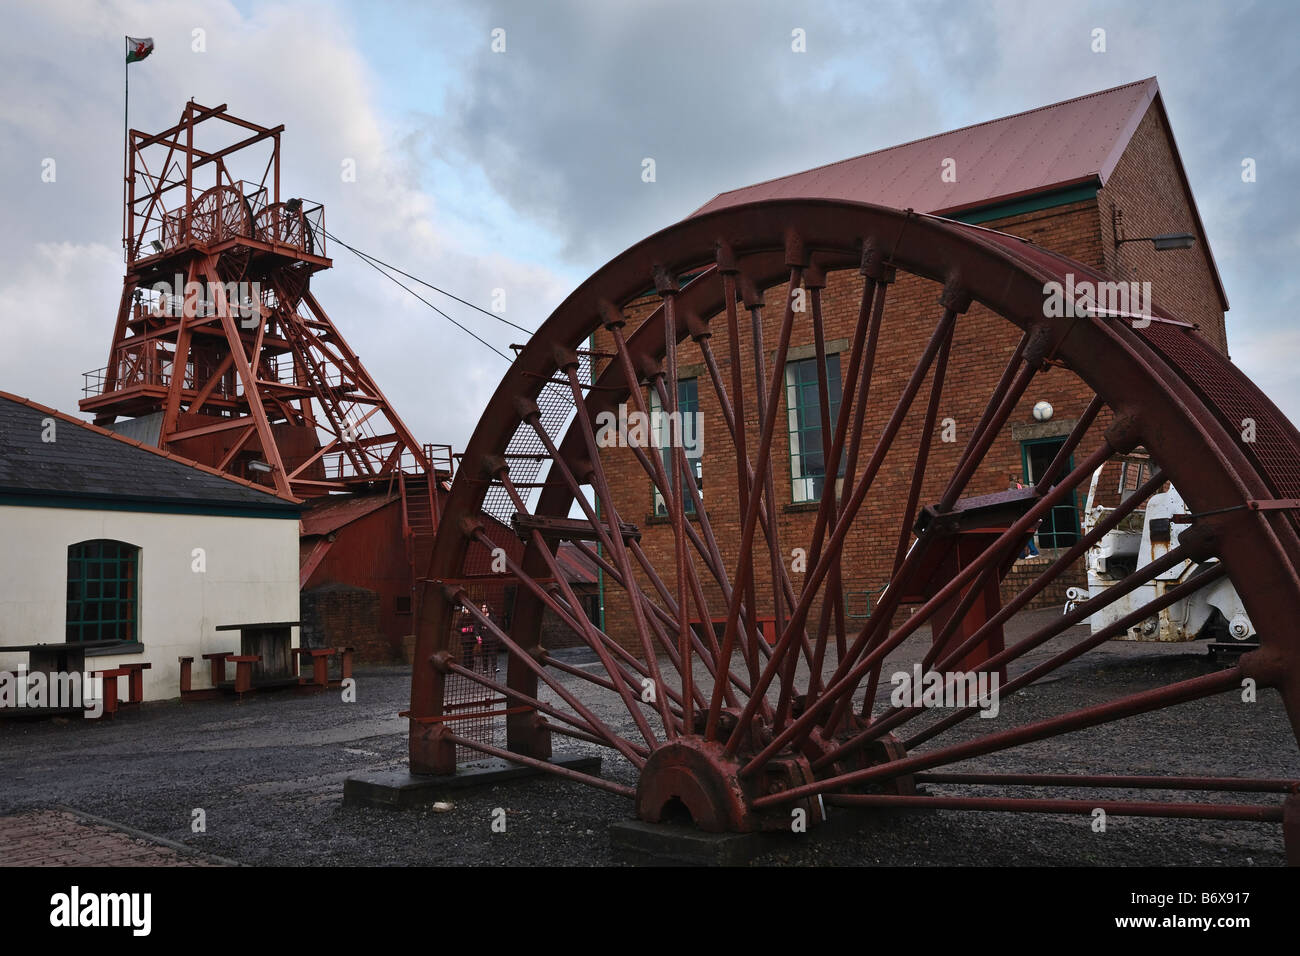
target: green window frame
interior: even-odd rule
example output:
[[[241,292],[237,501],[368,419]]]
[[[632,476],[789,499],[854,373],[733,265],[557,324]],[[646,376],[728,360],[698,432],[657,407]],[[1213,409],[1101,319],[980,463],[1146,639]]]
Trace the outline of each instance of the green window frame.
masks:
[[[807,358],[788,362],[785,369],[792,489],[792,502],[799,503],[820,501],[825,481],[825,444],[821,431],[821,415],[816,358]],[[827,391],[830,402],[829,419],[833,427],[838,414],[841,397],[840,355],[836,353],[826,356]],[[838,476],[843,477],[845,463],[841,459]]]
[[[652,388],[649,393],[648,409],[652,420],[651,440],[659,454],[672,489],[678,477],[673,471],[672,449],[669,443],[671,437],[666,422],[662,430],[652,423],[656,422],[656,414],[663,411],[658,392]],[[693,377],[677,380],[677,407],[681,414],[699,414],[698,379]],[[692,469],[702,498],[704,486],[702,471],[702,456],[692,457],[688,448],[686,458],[687,467]],[[652,503],[654,516],[667,517],[666,503],[659,489],[652,484]],[[692,515],[696,513],[693,497],[688,493],[685,497],[685,514]],[[696,436],[702,434],[697,428]]]
[[[1038,528],[1036,538],[1039,549],[1062,550],[1072,547],[1081,537],[1077,494],[1072,488],[1068,499],[1053,507]],[[1021,441],[1022,475],[1027,483],[1036,484],[1038,477],[1036,462],[1039,467],[1046,467],[1064,444],[1065,437],[1038,438]],[[1066,464],[1063,474],[1067,474],[1073,470],[1074,462],[1072,454]]]
[[[139,548],[126,542],[97,538],[70,545],[67,550],[66,639],[70,643],[99,640],[117,640],[138,643],[138,590]]]

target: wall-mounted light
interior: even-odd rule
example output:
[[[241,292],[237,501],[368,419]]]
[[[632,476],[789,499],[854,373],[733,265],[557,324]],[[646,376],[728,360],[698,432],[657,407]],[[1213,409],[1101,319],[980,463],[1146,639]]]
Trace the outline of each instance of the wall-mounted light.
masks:
[[[268,474],[273,472],[273,466],[265,462],[258,460],[253,460],[248,462],[247,468],[251,471]]]
[[[1153,243],[1154,248],[1157,252],[1170,250],[1191,248],[1194,244],[1196,239],[1195,235],[1190,233],[1172,233],[1148,237],[1116,239],[1115,243],[1116,247],[1127,242],[1142,242],[1149,241]]]

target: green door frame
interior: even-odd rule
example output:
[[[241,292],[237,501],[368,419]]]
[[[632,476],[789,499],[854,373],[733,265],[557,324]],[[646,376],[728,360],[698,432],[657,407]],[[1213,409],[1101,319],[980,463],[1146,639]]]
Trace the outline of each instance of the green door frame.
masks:
[[[1081,535],[1076,489],[1072,489],[1069,496],[1069,502],[1072,530],[1066,531],[1056,531],[1055,517],[1063,512],[1066,507],[1063,503],[1052,508],[1053,532],[1039,532],[1036,536],[1040,548],[1050,547],[1054,549],[1060,548],[1055,538],[1057,534],[1073,534],[1076,542]],[[1065,436],[1031,439],[1025,439],[1021,441],[1022,474],[1027,482],[1031,477],[1030,471],[1029,446],[1053,443],[1059,445],[1064,444]],[[1066,464],[1066,474],[1075,468],[1072,454]],[[1047,536],[1053,537],[1050,546],[1043,539]]]

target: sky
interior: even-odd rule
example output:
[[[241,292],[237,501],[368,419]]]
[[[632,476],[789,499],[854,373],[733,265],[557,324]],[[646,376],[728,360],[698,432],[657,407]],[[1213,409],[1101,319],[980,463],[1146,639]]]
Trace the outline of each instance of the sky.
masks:
[[[325,204],[325,227],[347,242],[485,308],[504,289],[507,319],[534,330],[577,284],[628,246],[689,214],[718,192],[1155,75],[1231,306],[1226,322],[1232,359],[1295,421],[1300,421],[1300,328],[1289,311],[1300,293],[1300,147],[1300,59],[1294,49],[1300,6],[1285,0],[1251,3],[798,2],[701,0],[459,2],[173,2],[17,0],[0,42],[0,285],[0,388],[75,413],[84,372],[105,365],[122,279],[123,35],[153,37],[156,52],[130,69],[130,125],[152,131],[174,124],[190,98],[266,125],[282,124],[285,192]],[[312,280],[315,294],[418,439],[463,447],[507,366],[504,360],[335,245],[334,268]],[[502,352],[526,334],[431,293],[429,298]],[[1256,181],[1242,182],[1242,159],[1255,159]],[[655,182],[642,181],[642,160],[655,159]],[[806,53],[791,50],[794,29],[804,30]],[[1106,52],[1092,50],[1097,28],[1106,30]],[[504,52],[492,51],[495,30],[504,30]]]

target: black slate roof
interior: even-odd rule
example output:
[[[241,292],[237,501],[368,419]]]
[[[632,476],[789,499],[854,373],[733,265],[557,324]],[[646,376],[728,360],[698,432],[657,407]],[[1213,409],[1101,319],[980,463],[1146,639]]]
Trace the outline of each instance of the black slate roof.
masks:
[[[0,391],[0,504],[7,498],[49,498],[52,505],[60,500],[101,500],[121,508],[135,502],[142,506],[168,506],[167,511],[217,507],[236,511],[283,512],[287,518],[302,511],[298,504],[242,479],[226,476],[205,466],[123,437],[48,408]],[[49,419],[54,419],[54,442],[43,441]]]

